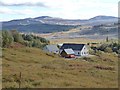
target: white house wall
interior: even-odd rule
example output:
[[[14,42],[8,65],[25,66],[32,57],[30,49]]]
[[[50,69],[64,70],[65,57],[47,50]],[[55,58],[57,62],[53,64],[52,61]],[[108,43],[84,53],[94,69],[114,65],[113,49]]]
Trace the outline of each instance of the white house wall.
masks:
[[[88,49],[86,45],[82,48],[81,52],[81,56],[84,56],[89,55]]]

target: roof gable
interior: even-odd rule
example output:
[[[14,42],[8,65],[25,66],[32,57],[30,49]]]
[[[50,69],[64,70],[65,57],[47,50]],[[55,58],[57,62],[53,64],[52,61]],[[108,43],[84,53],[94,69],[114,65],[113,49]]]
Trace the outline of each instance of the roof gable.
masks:
[[[76,44],[68,43],[64,43],[60,49],[67,49],[72,48],[74,50],[82,50],[82,48],[83,48],[85,44]]]

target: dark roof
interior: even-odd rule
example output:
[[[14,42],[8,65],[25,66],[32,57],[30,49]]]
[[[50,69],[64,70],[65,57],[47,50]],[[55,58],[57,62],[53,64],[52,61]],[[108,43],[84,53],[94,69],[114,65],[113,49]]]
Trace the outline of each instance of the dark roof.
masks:
[[[75,52],[71,49],[65,49],[61,52],[65,51],[63,52],[66,52],[66,54],[75,54]]]
[[[60,49],[65,49],[72,48],[74,50],[82,50],[82,48],[83,48],[85,44],[76,44],[68,43],[64,43]]]

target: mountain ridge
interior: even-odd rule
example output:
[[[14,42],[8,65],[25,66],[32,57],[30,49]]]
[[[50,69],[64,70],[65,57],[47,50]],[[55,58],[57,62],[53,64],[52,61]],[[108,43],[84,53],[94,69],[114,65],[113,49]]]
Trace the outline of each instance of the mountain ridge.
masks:
[[[119,17],[112,16],[100,15],[97,16],[87,19],[65,19],[58,17],[45,16],[40,16],[32,18],[28,18],[20,19],[15,19],[7,21],[3,21],[1,22],[6,22],[19,20],[30,19],[45,19],[46,18],[57,19],[70,20],[84,20],[84,21],[98,18],[101,19],[106,19],[110,18],[108,19],[113,18],[115,19]]]
[[[28,32],[43,33],[48,33],[55,32],[64,31],[68,31],[70,29],[77,28],[75,27],[79,26],[83,25],[81,26],[88,25],[93,26],[97,25],[106,24],[116,23],[117,21],[117,17],[112,16],[108,16],[101,15],[88,19],[64,19],[56,17],[44,16],[43,16],[32,18],[19,19],[8,21],[2,23],[2,30],[11,30],[15,29],[21,32]]]
[[[39,23],[51,24],[64,25],[96,25],[96,21],[98,24],[110,23],[108,22],[112,23],[110,22],[116,22],[117,21],[117,17],[112,16],[98,15],[100,16],[96,16],[92,18],[88,19],[65,19],[54,17],[47,16],[43,16],[32,18],[18,19],[7,21],[3,22],[3,24],[6,23],[9,25],[9,23],[13,23],[11,24],[15,23],[15,25],[18,21],[20,26],[21,23],[29,23],[27,24],[31,23],[29,24],[34,23],[36,23],[34,24]]]

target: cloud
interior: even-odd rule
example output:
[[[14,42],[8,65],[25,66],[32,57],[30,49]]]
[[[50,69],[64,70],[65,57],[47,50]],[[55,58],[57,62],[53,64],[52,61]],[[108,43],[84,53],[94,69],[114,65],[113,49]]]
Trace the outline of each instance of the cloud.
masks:
[[[7,8],[3,7],[5,8],[0,9],[0,13],[3,14],[10,14],[11,13],[11,9]]]
[[[44,3],[38,2],[34,3],[30,2],[26,2],[14,3],[9,3],[0,1],[0,6],[36,6],[43,7],[47,7]]]
[[[117,12],[118,7],[117,4],[117,0],[83,0],[85,1],[81,0],[0,0],[0,15],[4,15],[3,16],[8,14],[12,14],[14,19],[14,17],[16,15],[16,19],[17,15],[20,16],[20,15],[26,17],[34,17],[47,15],[48,16],[64,18],[69,19],[86,19],[99,15],[106,15],[117,16],[118,10]],[[30,7],[25,7],[28,6]],[[15,6],[17,7],[14,7]],[[16,14],[14,15],[13,14]]]
[[[0,9],[0,13],[3,14],[16,15],[26,15],[35,14],[37,12],[31,9],[25,8],[27,9],[19,10],[14,10],[9,8],[3,7],[5,8]]]

